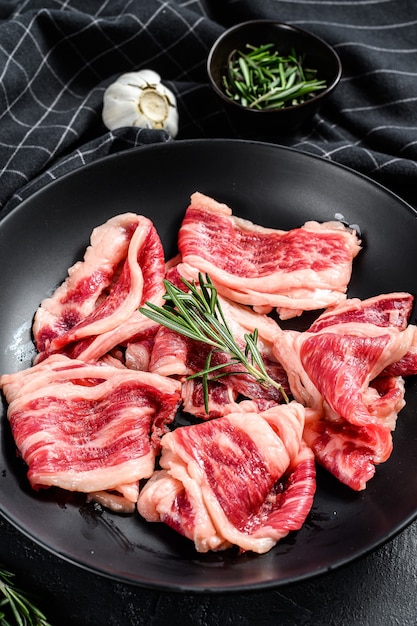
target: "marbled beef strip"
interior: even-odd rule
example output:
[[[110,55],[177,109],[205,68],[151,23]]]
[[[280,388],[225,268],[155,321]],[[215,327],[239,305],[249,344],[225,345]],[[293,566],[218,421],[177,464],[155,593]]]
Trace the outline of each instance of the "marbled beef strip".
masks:
[[[56,486],[72,491],[93,492],[119,488],[123,493],[123,486],[150,476],[154,469],[155,456],[159,453],[160,438],[167,430],[167,425],[173,420],[180,401],[180,382],[153,374],[104,365],[91,365],[59,355],[53,355],[40,363],[25,370],[0,376],[0,385],[9,404],[7,413],[16,445],[28,468],[28,478],[33,488]]]
[[[63,334],[89,315],[96,308],[97,304],[113,283],[118,273],[120,265],[125,260],[132,235],[137,226],[138,216],[130,213],[115,216],[93,230],[90,239],[90,244],[87,248],[82,261],[77,261],[68,271],[68,277],[54,292],[52,296],[44,299],[35,314],[33,328],[35,343],[39,353],[49,349],[50,343],[54,338]]]
[[[317,461],[353,489],[364,489],[368,480],[374,475],[376,465],[387,460],[392,450],[392,432],[395,428],[398,414],[405,404],[403,379],[397,376],[380,376],[387,368],[408,353],[415,336],[414,327],[406,323],[410,310],[410,297],[406,294],[385,294],[362,302],[357,299],[344,303],[320,316],[307,332],[278,331],[274,343],[275,354],[287,372],[291,391],[296,399],[310,409],[303,437],[315,453]]]
[[[133,336],[145,332],[155,324],[139,313],[137,308],[149,300],[161,306],[164,289],[162,281],[165,271],[164,253],[160,239],[151,221],[146,217],[133,214],[126,214],[113,219],[122,232],[123,246],[115,247],[115,259],[109,270],[103,271],[103,240],[110,246],[106,253],[110,260],[113,249],[112,243],[107,241],[107,236],[100,237],[97,244],[96,230],[92,233],[92,244],[87,250],[84,262],[80,262],[70,269],[69,277],[53,296],[42,303],[35,317],[34,330],[35,339],[42,350],[37,358],[38,362],[50,354],[61,353],[90,362],[95,361],[119,344],[126,342]],[[55,312],[54,324],[44,323],[44,309]],[[107,274],[109,279],[98,286],[94,282],[94,276]],[[113,234],[114,224],[111,220],[100,228],[106,236],[108,228]],[[92,282],[94,290],[94,297],[88,292]],[[81,306],[88,297],[88,307]]]
[[[414,302],[414,296],[406,292],[393,292],[374,296],[362,301],[356,298],[350,299],[321,314],[308,330],[315,333],[320,331],[327,327],[339,326],[338,332],[345,332],[349,334],[349,325],[353,325],[353,329],[358,324],[367,324],[368,332],[374,334],[379,332],[377,328],[389,328],[391,332],[406,330]],[[406,354],[398,361],[389,365],[381,372],[380,376],[401,376],[405,377],[417,374],[417,327],[413,325],[414,333],[412,342]],[[366,327],[362,325],[363,333]]]
[[[306,310],[317,310],[328,307],[345,299],[347,286],[351,276],[353,259],[360,252],[360,242],[355,232],[336,221],[323,223],[307,222],[304,226],[287,231],[265,228],[234,216],[230,208],[200,193],[194,193],[179,231],[178,246],[182,257],[181,274],[188,279],[197,279],[199,271],[209,274],[219,293],[233,301],[253,306],[258,312],[267,313],[276,308],[282,320],[299,315]]]
[[[319,316],[311,325],[308,330],[313,333],[319,332],[325,328],[332,326],[344,325],[353,323],[367,324],[381,328],[390,328],[393,332],[396,328],[398,331],[403,330],[407,327],[410,315],[412,310],[414,299],[413,295],[407,292],[393,292],[386,294],[382,294],[362,300],[358,298],[350,298],[336,306],[330,308]]]
[[[138,510],[147,521],[162,521],[193,541],[198,551],[219,550],[235,545],[242,551],[266,552],[291,531],[300,529],[310,511],[315,491],[315,467],[313,454],[303,441],[304,409],[300,404],[294,402],[287,405],[280,405],[261,413],[239,413],[175,430],[162,438],[161,470],[156,472],[141,491],[138,501]]]

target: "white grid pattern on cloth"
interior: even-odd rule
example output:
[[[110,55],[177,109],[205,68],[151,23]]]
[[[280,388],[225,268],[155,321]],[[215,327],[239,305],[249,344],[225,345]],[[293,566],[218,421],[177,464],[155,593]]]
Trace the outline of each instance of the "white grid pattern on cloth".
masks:
[[[0,1],[0,90],[0,207],[12,207],[41,186],[70,170],[108,154],[151,142],[168,140],[164,133],[125,128],[111,134],[104,128],[101,118],[102,97],[106,86],[124,72],[150,67],[159,73],[177,96],[180,115],[179,138],[218,137],[238,136],[209,88],[205,67],[209,47],[226,26],[248,19],[275,18],[316,33],[335,47],[342,59],[343,76],[338,88],[316,117],[311,127],[286,140],[287,145],[336,161],[366,174],[399,192],[414,189],[417,171],[417,4],[412,0],[259,0],[255,3],[250,0],[128,0],[66,0],[28,0],[13,3]]]

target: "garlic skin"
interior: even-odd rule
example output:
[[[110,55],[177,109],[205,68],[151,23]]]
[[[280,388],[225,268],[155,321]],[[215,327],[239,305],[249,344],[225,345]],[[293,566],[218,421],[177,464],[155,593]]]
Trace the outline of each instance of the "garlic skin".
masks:
[[[178,115],[176,99],[173,93],[161,83],[161,77],[153,70],[146,69],[140,71],[126,73],[122,75],[104,91],[103,102],[102,119],[106,127],[110,130],[128,126],[166,130],[173,139],[178,134]]]

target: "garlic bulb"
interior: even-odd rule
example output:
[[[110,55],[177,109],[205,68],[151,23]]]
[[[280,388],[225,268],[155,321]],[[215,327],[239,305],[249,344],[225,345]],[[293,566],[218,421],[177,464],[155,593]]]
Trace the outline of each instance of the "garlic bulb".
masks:
[[[111,130],[127,126],[132,126],[145,128],[164,129],[174,138],[178,131],[178,115],[176,99],[173,93],[161,83],[161,76],[152,70],[146,69],[136,72],[130,72],[122,75],[106,89],[103,99],[102,119],[106,127]]]

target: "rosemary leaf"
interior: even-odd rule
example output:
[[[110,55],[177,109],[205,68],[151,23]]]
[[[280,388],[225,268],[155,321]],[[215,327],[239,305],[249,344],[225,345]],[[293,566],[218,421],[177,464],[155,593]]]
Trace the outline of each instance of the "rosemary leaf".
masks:
[[[207,357],[204,369],[189,378],[201,377],[203,386],[205,409],[208,413],[208,386],[209,380],[215,380],[226,375],[245,373],[249,374],[260,384],[266,387],[273,387],[279,390],[286,403],[289,401],[281,385],[270,377],[267,372],[257,345],[258,337],[258,329],[254,330],[252,334],[244,334],[245,346],[243,350],[238,344],[229,326],[219,301],[217,291],[208,274],[204,277],[200,272],[198,279],[198,284],[181,279],[189,291],[185,292],[169,281],[164,280],[166,291],[164,298],[166,303],[162,308],[147,301],[144,307],[140,307],[140,312],[157,323],[187,337],[207,344],[213,348]],[[210,365],[215,350],[228,354],[231,358],[223,364]],[[233,366],[239,364],[244,367],[244,371],[237,371]],[[215,372],[217,376],[211,377]],[[223,370],[219,375],[219,370]]]
[[[0,567],[0,593],[3,597],[0,603],[1,610],[0,615],[0,624],[3,626],[12,626],[13,623],[19,626],[50,626],[46,617],[36,606],[32,597],[28,594],[15,586],[13,580],[14,574]],[[13,618],[14,622],[9,621]]]
[[[238,62],[243,75],[244,81],[249,88],[251,83],[249,72],[249,70],[247,64],[244,58],[243,57],[239,57]]]

